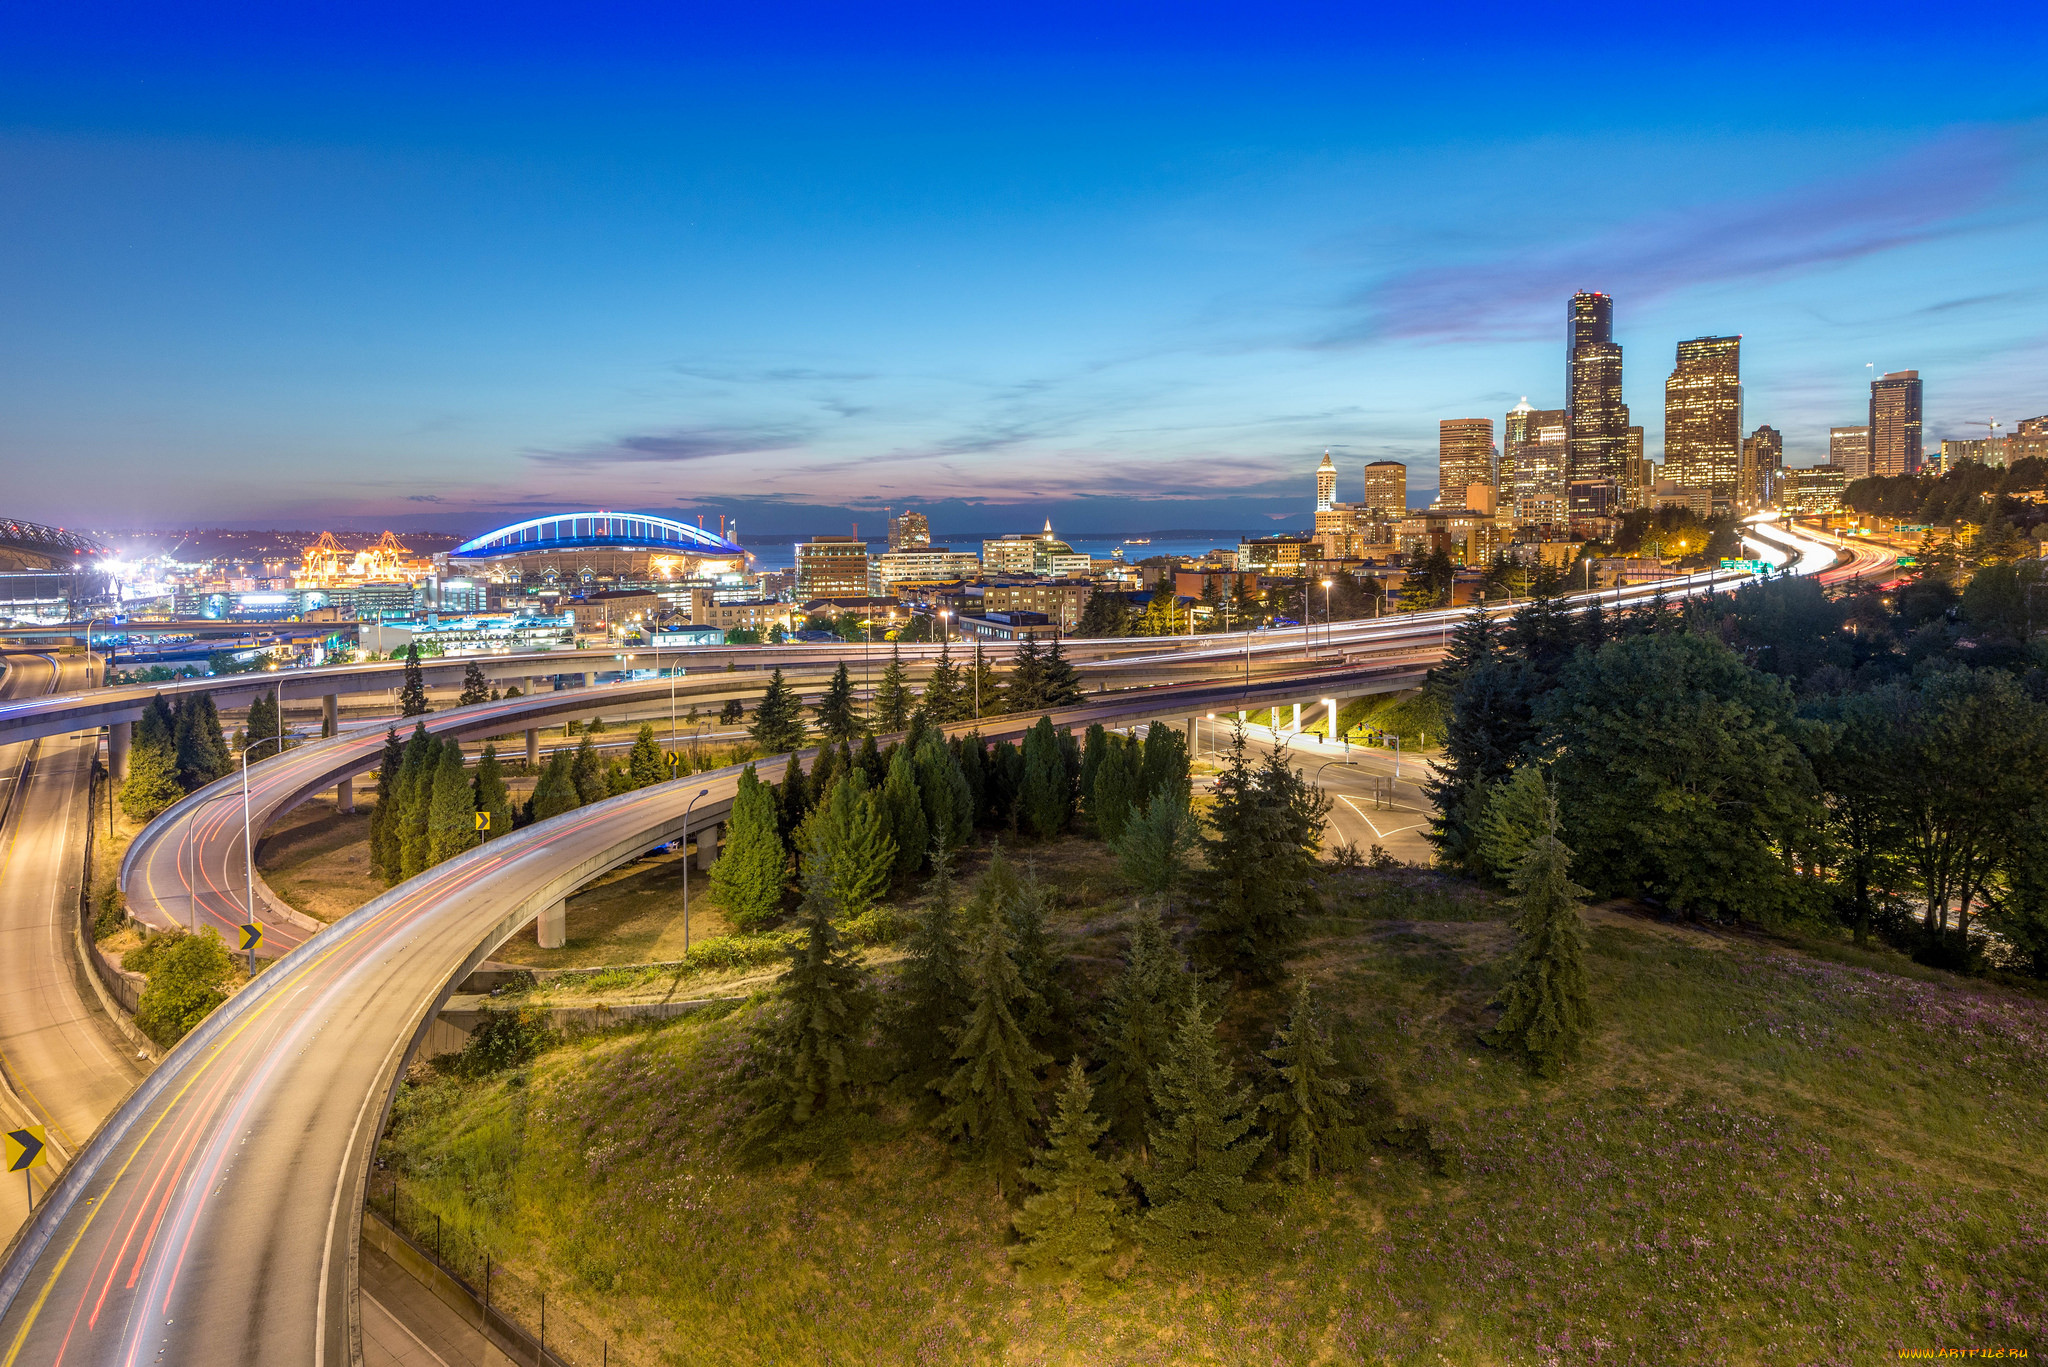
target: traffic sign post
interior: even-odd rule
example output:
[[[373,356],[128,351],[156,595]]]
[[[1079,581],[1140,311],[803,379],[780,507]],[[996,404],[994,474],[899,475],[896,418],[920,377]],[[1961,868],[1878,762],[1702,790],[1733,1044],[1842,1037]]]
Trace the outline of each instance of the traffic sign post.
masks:
[[[39,1125],[31,1125],[4,1133],[4,1154],[8,1171],[19,1171],[23,1173],[27,1192],[29,1210],[34,1210],[33,1181],[29,1170],[48,1164],[46,1127]]]
[[[487,811],[479,811],[474,814],[474,829],[480,833],[488,832],[491,828],[491,814]]]
[[[261,922],[251,921],[238,927],[241,937],[239,947],[248,953],[248,974],[253,978],[255,971],[254,963],[256,950],[264,938],[264,929]]]

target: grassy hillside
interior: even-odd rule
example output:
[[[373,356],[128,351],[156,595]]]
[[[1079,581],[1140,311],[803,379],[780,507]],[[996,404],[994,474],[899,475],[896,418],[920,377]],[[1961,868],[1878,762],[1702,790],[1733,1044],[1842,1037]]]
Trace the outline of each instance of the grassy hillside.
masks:
[[[1863,1363],[1912,1347],[2048,1347],[2048,1005],[1837,947],[1803,948],[1593,912],[1590,957],[1601,1030],[1585,1064],[1560,1085],[1542,1084],[1475,1041],[1511,931],[1492,899],[1417,872],[1346,874],[1296,957],[1398,1107],[1434,1137],[1441,1160],[1382,1145],[1356,1175],[1271,1192],[1258,1245],[1237,1264],[1169,1275],[1128,1252],[1118,1282],[1098,1289],[1022,1283],[1007,1265],[1007,1209],[985,1171],[955,1162],[904,1104],[881,1105],[846,1177],[737,1161],[728,1137],[746,1013],[582,1040],[481,1083],[420,1074],[406,1089],[381,1156],[404,1177],[408,1224],[440,1214],[450,1247],[474,1237],[516,1273],[506,1288],[548,1286],[551,1333],[567,1313],[613,1341],[612,1359],[651,1363],[932,1362]],[[1060,913],[1084,993],[1114,964],[1121,908],[1088,892]],[[1277,999],[1237,993],[1226,1026],[1242,1059],[1264,1044]]]

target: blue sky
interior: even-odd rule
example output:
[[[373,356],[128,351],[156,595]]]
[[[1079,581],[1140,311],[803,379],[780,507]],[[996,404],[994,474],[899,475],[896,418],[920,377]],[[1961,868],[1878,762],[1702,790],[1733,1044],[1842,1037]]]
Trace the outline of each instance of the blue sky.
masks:
[[[76,525],[391,525],[465,530],[564,505],[735,513],[754,531],[834,530],[885,505],[935,506],[940,531],[1055,522],[1076,531],[1274,525],[1303,520],[1322,448],[1335,447],[1348,497],[1366,459],[1409,459],[1412,488],[1433,489],[1437,420],[1562,403],[1564,303],[1576,287],[1613,294],[1631,407],[1659,450],[1662,384],[1680,338],[1743,333],[1747,422],[1779,426],[1797,463],[1822,459],[1828,425],[1860,421],[1870,369],[1923,372],[1931,439],[2048,411],[2048,20],[2037,6],[1723,6],[1703,33],[1698,8],[1246,6],[289,6],[68,6],[10,9],[0,72],[0,513]]]

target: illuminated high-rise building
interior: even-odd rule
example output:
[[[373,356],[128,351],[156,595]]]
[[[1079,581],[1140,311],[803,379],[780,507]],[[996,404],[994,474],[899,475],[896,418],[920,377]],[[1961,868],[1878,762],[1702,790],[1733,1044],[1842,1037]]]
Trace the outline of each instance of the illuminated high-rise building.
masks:
[[[889,518],[888,548],[892,552],[928,550],[932,544],[928,520],[925,514],[912,510],[908,510],[903,513]]]
[[[1325,450],[1321,464],[1316,471],[1316,512],[1327,512],[1335,507],[1335,490],[1337,475],[1329,450]]]
[[[1746,511],[1773,504],[1783,462],[1783,435],[1768,425],[1761,425],[1749,436],[1743,439],[1738,484],[1738,507]]]
[[[2032,457],[2048,458],[2048,414],[2018,421],[2007,441],[2007,458],[2009,463]]]
[[[1495,480],[1494,463],[1493,424],[1490,417],[1440,420],[1440,454],[1439,503],[1445,507],[1464,507],[1469,486],[1476,484],[1492,485]]]
[[[1622,398],[1623,352],[1612,340],[1612,299],[1604,294],[1581,291],[1568,303],[1567,410],[1569,417],[1568,483],[1584,491],[1588,500],[1613,505],[1626,482],[1623,462],[1630,416]],[[1605,492],[1594,487],[1600,480],[1608,483]],[[1574,508],[1574,512],[1591,513],[1595,508]]]
[[[1870,473],[1870,429],[1866,426],[1837,426],[1830,428],[1830,465],[1843,471],[1846,479],[1851,481],[1867,477]]]
[[[1360,506],[1381,518],[1398,520],[1407,516],[1407,471],[1404,463],[1385,460],[1368,463],[1364,468],[1364,491]]]
[[[1918,472],[1922,457],[1922,388],[1917,369],[1890,373],[1872,382],[1869,411],[1871,470],[1872,475],[1889,476]]]
[[[1569,422],[1567,410],[1536,410],[1525,399],[1506,416],[1506,436],[1500,468],[1501,502],[1512,509],[1518,522],[1559,522],[1568,483]]]
[[[1665,462],[1667,477],[1678,485],[1708,495],[1716,512],[1733,508],[1737,501],[1741,453],[1742,393],[1739,362],[1740,336],[1696,338],[1676,344],[1676,367],[1666,383]]]

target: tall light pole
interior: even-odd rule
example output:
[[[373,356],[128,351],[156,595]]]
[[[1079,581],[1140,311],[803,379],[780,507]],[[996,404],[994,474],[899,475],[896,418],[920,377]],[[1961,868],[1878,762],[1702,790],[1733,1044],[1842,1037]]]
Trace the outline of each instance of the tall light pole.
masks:
[[[277,742],[281,748],[283,738],[280,706],[280,735],[245,745],[241,756],[242,802],[244,810],[245,884],[244,913],[253,919],[253,849],[248,776],[249,756],[262,743]]]
[[[1333,581],[1330,577],[1320,581],[1325,591],[1325,646],[1326,650],[1330,649],[1332,644],[1331,627],[1331,601],[1330,597]]]
[[[684,956],[687,961],[690,943],[689,886],[691,872],[689,846],[689,819],[690,811],[696,801],[708,795],[709,789],[704,788],[686,803],[684,828],[682,838],[683,853],[685,864],[683,910],[685,937]]]

